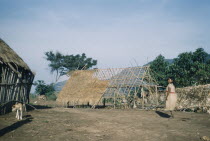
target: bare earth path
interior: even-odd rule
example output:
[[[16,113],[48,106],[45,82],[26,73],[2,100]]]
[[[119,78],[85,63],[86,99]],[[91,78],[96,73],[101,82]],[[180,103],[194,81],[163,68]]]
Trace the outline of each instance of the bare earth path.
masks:
[[[23,114],[25,115],[23,120],[18,122],[15,118],[15,113],[0,116],[0,140],[3,141],[98,141],[102,140],[109,141],[177,141],[199,141],[201,136],[210,136],[210,115],[206,114],[175,112],[175,118],[173,119],[168,118],[167,112],[159,111],[126,110],[112,109],[87,109],[53,108],[47,109],[40,109]]]

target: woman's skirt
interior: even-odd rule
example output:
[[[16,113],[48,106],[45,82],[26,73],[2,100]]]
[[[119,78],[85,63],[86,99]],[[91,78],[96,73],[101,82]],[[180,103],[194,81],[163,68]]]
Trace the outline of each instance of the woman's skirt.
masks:
[[[169,94],[167,99],[166,102],[166,110],[171,110],[171,111],[175,109],[177,100],[177,94],[175,93],[171,94]]]

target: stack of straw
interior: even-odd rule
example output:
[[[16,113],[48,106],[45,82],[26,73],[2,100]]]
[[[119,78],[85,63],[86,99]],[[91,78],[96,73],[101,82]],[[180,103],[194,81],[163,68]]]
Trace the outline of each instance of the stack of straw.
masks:
[[[68,103],[69,106],[82,105],[93,105],[97,104],[100,100],[107,87],[108,83],[108,81],[101,80],[97,79],[99,78],[93,77],[95,70],[77,70],[72,73],[70,78],[66,84],[63,88],[61,92],[58,94],[57,103],[60,104],[64,105]]]

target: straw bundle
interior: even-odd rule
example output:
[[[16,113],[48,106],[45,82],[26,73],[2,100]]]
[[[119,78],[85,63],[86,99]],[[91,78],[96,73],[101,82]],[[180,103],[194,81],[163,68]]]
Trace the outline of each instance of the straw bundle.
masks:
[[[206,85],[202,85],[190,87],[181,88],[177,88],[176,90],[178,94],[178,100],[177,105],[178,103],[178,109],[188,108],[199,107],[209,107],[210,105],[210,84]]]
[[[75,71],[72,73],[70,78],[62,90],[58,95],[57,102],[59,104],[67,104],[72,106],[77,105],[94,105],[98,103],[101,98],[102,95],[105,91],[108,84],[108,81],[102,80],[97,79],[99,78],[93,77],[95,70],[77,70],[79,71]]]

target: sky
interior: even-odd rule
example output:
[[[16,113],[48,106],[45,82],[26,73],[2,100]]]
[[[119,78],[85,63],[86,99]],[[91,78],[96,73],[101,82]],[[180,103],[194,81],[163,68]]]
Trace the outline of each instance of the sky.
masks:
[[[177,57],[180,53],[185,52],[194,51],[201,46],[206,52],[210,53],[210,0],[0,0],[0,37],[28,64],[32,71],[36,73],[35,80],[43,80],[47,83],[51,83],[55,81],[54,76],[50,73],[50,69],[44,55],[44,52],[51,51],[58,51],[64,54],[79,54],[86,53],[87,57],[91,57],[98,60],[97,68],[119,68],[135,66],[141,66],[155,59],[161,53],[165,58],[170,59]],[[60,81],[67,79],[64,76]]]

